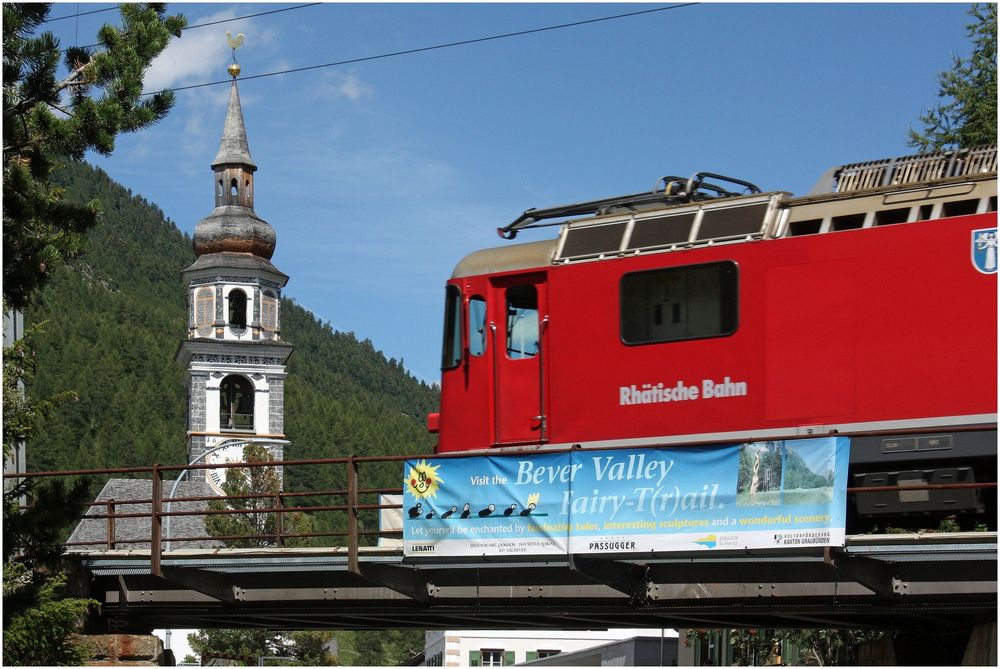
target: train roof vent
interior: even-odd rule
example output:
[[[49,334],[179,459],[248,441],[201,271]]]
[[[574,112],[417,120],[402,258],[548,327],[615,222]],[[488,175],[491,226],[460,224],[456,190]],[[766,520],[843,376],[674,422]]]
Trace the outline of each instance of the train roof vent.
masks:
[[[675,208],[665,211],[635,213],[629,216],[608,217],[570,222],[564,227],[554,262],[560,262],[617,257],[655,251],[674,250],[707,244],[763,238],[776,203],[785,194],[771,193],[741,198],[738,204],[732,200],[703,203],[697,206]]]
[[[997,172],[997,146],[993,145],[933,153],[921,154],[850,164],[830,169],[812,189],[810,195],[846,192],[896,185],[926,182],[949,178]]]

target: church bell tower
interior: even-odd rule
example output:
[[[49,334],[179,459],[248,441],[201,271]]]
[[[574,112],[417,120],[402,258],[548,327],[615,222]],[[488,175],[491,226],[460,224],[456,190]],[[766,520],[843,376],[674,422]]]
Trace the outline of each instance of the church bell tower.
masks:
[[[192,241],[197,260],[181,273],[188,290],[188,337],[181,342],[175,359],[187,369],[188,401],[187,453],[188,463],[212,463],[243,460],[243,448],[250,443],[264,446],[275,460],[283,459],[285,364],[294,347],[281,341],[280,294],[289,279],[270,262],[276,242],[275,230],[254,212],[254,174],[257,168],[250,155],[237,84],[239,66],[235,62],[228,68],[233,79],[220,147],[212,165],[215,209],[197,224]],[[226,469],[190,470],[188,480],[202,481],[220,495]]]

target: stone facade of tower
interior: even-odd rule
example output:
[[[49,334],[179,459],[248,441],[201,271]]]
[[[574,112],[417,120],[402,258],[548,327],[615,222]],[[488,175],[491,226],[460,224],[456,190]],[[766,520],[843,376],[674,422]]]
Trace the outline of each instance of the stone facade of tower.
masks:
[[[239,461],[243,446],[252,442],[266,447],[276,461],[282,459],[286,442],[284,434],[284,405],[285,365],[293,347],[281,341],[280,292],[289,279],[270,262],[277,240],[273,228],[254,212],[253,175],[257,168],[250,156],[237,84],[234,78],[219,151],[213,162],[215,209],[194,228],[193,247],[198,259],[181,273],[188,290],[188,317],[187,338],[180,343],[176,358],[187,369],[188,395],[188,463]],[[219,493],[218,477],[206,476],[205,470],[191,470],[189,480],[206,482]]]

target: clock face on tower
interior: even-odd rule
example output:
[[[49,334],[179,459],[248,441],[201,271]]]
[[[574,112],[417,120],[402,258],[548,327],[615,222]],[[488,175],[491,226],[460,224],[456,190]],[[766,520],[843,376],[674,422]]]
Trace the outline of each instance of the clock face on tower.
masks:
[[[244,462],[244,447],[250,443],[242,440],[233,440],[223,444],[216,450],[209,454],[206,458],[206,464],[215,464]],[[212,491],[219,495],[224,495],[223,486],[230,468],[217,468],[206,470],[206,479]]]

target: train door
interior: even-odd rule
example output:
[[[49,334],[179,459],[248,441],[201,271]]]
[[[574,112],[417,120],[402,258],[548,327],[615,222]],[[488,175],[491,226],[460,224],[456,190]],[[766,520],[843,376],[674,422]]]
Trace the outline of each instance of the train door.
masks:
[[[546,334],[548,322],[545,273],[534,273],[529,275],[497,278],[492,281],[493,307],[490,329],[493,340],[495,441],[498,445],[545,442],[548,438],[549,422],[545,377]]]

